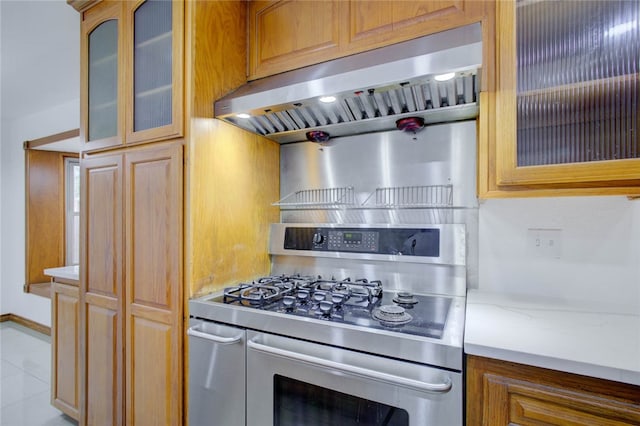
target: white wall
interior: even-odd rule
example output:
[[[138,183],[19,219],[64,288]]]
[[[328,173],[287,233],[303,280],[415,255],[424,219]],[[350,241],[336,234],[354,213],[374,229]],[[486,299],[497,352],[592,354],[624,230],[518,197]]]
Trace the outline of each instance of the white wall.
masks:
[[[487,200],[481,204],[479,215],[479,263],[480,267],[479,288],[484,291],[554,297],[569,301],[602,306],[612,305],[617,309],[634,312],[640,311],[640,200],[631,201],[624,197],[565,197],[498,200]],[[543,228],[562,229],[560,259],[537,257],[527,245],[528,228]]]
[[[38,138],[79,127],[79,98],[43,111],[15,119],[3,121],[1,139],[1,209],[0,217],[2,238],[0,248],[2,254],[0,272],[1,293],[0,304],[0,313],[13,313],[45,325],[50,325],[50,300],[42,297],[24,293],[23,288],[25,276],[25,163],[23,141]]]
[[[22,289],[25,276],[25,189],[23,140],[38,138],[79,127],[80,53],[80,15],[63,0],[34,1],[30,0],[0,0],[0,242],[0,313],[13,313],[46,325],[50,324],[50,303],[48,299],[23,293]]]

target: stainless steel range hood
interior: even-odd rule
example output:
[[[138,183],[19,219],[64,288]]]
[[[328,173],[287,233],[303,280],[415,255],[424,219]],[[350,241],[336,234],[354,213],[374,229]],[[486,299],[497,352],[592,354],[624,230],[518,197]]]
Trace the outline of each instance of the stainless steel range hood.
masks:
[[[397,120],[409,117],[420,117],[428,124],[470,119],[478,115],[477,99],[482,52],[480,24],[474,24],[420,38],[250,82],[216,102],[214,108],[215,116],[249,131],[263,135],[280,143],[287,143],[307,140],[306,132],[317,130],[326,132],[333,138],[343,136],[395,129]],[[453,78],[439,82],[436,77],[447,73],[455,73]],[[336,97],[333,103],[321,103],[321,97]]]

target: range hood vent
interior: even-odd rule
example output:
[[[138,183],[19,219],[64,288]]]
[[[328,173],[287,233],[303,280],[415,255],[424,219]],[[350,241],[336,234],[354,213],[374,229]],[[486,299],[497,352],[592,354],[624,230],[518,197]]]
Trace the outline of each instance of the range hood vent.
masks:
[[[214,108],[215,116],[242,128],[282,143],[305,141],[307,132],[320,131],[328,133],[331,138],[396,129],[396,122],[402,118],[419,117],[427,124],[473,119],[478,115],[477,99],[479,88],[482,51],[480,23],[428,36],[250,82],[216,102]],[[453,73],[453,77],[445,81],[438,81],[446,73]],[[326,103],[325,97],[333,97],[333,102]]]

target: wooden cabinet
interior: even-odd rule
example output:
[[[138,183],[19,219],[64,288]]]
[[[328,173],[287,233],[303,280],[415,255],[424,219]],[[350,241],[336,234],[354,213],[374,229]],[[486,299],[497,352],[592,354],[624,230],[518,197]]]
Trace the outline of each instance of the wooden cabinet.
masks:
[[[495,70],[488,69],[489,89],[481,95],[479,188],[481,197],[521,196],[527,195],[621,194],[640,195],[640,140],[637,129],[640,119],[638,112],[640,70],[630,64],[636,63],[640,57],[637,31],[628,31],[613,24],[640,18],[640,8],[635,2],[562,2],[520,3],[505,1],[496,3],[494,38],[489,40],[495,43]]]
[[[474,356],[467,356],[467,425],[516,425],[526,426],[549,425],[640,425],[640,387],[626,384],[533,367]]]
[[[124,67],[122,37],[123,30],[122,3],[115,1],[106,1],[83,13],[81,24],[81,124],[80,136],[86,149],[96,149],[124,143],[123,127],[124,121]]]
[[[183,164],[181,143],[160,144],[137,151],[124,153],[125,211],[125,363],[126,425],[179,424],[182,420],[181,388],[182,384],[182,321],[183,317],[182,258],[182,214]]]
[[[485,2],[465,0],[423,1],[408,2],[386,1],[283,1],[254,1],[249,3],[249,78],[254,79],[387,45],[479,21],[484,17]]]
[[[188,298],[219,290],[233,282],[250,280],[269,273],[268,236],[269,224],[279,221],[279,210],[270,204],[279,197],[279,144],[213,118],[213,101],[246,82],[246,42],[247,4],[239,1],[173,1],[171,5],[172,32],[152,29],[138,44],[135,40],[136,19],[145,20],[145,2],[70,1],[82,14],[84,21],[117,3],[122,65],[128,72],[119,74],[121,120],[118,125],[119,139],[114,143],[89,141],[81,159],[82,179],[80,329],[81,354],[80,425],[187,424],[186,411],[185,355],[186,307]],[[137,87],[134,78],[136,44],[144,56],[155,49],[166,50],[170,37],[172,47],[170,91],[164,72],[144,80],[151,86]],[[132,111],[146,107],[143,98],[170,93],[172,124],[136,127]],[[145,119],[162,124],[167,116],[153,106]],[[136,108],[134,91],[141,89],[141,104]],[[153,23],[167,22],[166,13],[162,21],[149,11]],[[168,64],[151,62],[151,66],[155,69]],[[81,123],[86,134],[86,119]],[[84,66],[83,81],[87,79]]]
[[[147,1],[139,0],[134,2],[124,2],[124,43],[126,71],[125,78],[126,95],[125,110],[125,142],[129,143],[164,139],[181,136],[183,132],[183,83],[184,3],[180,1]]]
[[[81,27],[81,59],[82,73],[81,92],[82,130],[81,137],[85,142],[85,150],[91,150],[124,144],[178,137],[183,134],[183,86],[184,2],[145,1],[123,2],[106,0],[84,12]]]
[[[340,3],[336,1],[253,1],[248,4],[249,10],[249,78],[253,79],[328,60],[340,56],[340,30],[344,21],[340,15]]]
[[[341,14],[346,22],[344,26],[347,32],[343,36],[343,43],[349,52],[366,50],[371,48],[395,43],[461,26],[480,21],[484,15],[484,2],[471,0],[429,0],[406,2],[369,0],[365,1],[350,0],[346,2],[340,2],[343,10]]]
[[[82,373],[80,419],[81,425],[123,425],[124,385],[124,366],[123,353],[124,333],[123,226],[123,159],[121,153],[81,159],[81,239],[80,246],[81,260],[80,277],[80,319],[81,347],[80,364]]]
[[[114,153],[87,157],[82,161],[83,215],[83,252],[84,275],[81,280],[80,298],[83,345],[81,355],[84,374],[81,390],[85,396],[81,424],[104,425],[180,424],[182,420],[181,386],[182,380],[182,318],[183,314],[182,265],[182,140]]]
[[[79,358],[79,296],[78,281],[60,278],[53,278],[51,284],[52,313],[51,332],[52,365],[51,376],[51,404],[74,419],[79,420],[80,389]]]

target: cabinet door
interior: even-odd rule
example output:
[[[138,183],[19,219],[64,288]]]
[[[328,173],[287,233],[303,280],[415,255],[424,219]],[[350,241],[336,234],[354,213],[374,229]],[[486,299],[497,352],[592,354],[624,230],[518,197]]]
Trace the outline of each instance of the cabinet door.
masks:
[[[106,1],[97,5],[83,14],[81,26],[81,137],[85,142],[85,149],[89,150],[122,144],[123,109],[122,104],[122,65],[121,44],[122,34],[121,3],[116,1]]]
[[[557,188],[576,187],[593,187],[630,188],[626,193],[637,193],[640,176],[640,139],[639,134],[640,62],[640,6],[638,2],[604,0],[584,2],[497,2],[497,26],[499,30],[496,49],[498,69],[496,116],[500,121],[496,137],[496,181],[498,185],[544,185]]]
[[[346,26],[342,42],[344,50],[350,51],[386,45],[480,21],[483,17],[484,11],[484,2],[470,0],[404,1],[351,0],[340,3],[343,9],[341,14]]]
[[[123,325],[122,320],[123,306],[122,211],[122,158],[120,154],[81,159],[81,206],[81,264],[85,267],[80,269],[81,366],[82,376],[81,393],[84,397],[80,424],[99,425],[123,425],[124,390],[123,385]]]
[[[52,404],[66,414],[75,419],[79,419],[79,342],[79,291],[78,286],[58,283],[53,280],[52,285],[52,316],[51,337],[52,365],[51,400]]]
[[[126,425],[173,425],[182,423],[182,385],[183,295],[182,270],[182,185],[183,167],[181,142],[166,144],[125,154],[126,210],[125,222],[126,226],[126,346]]]
[[[324,1],[282,0],[278,1],[253,1],[249,3],[249,79],[254,79],[356,53],[468,24],[481,21],[485,15],[485,2],[471,0],[387,1],[374,0]]]
[[[473,356],[468,356],[467,361],[467,425],[515,425],[528,426],[547,425],[630,426],[640,424],[640,387],[631,385],[512,363]]]
[[[126,143],[163,139],[183,135],[183,61],[184,3],[180,1],[147,0],[125,3],[126,58],[127,70],[126,99]]]
[[[339,2],[335,1],[255,1],[249,3],[249,74],[252,79],[324,61],[339,56],[339,43],[341,22]]]

